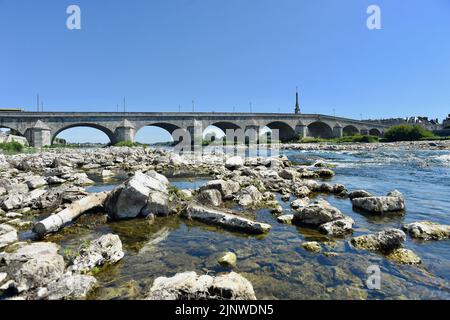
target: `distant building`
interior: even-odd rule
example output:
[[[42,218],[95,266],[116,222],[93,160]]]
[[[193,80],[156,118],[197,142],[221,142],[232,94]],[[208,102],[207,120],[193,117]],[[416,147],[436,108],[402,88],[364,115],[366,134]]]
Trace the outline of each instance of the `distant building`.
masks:
[[[439,119],[431,119],[431,121],[428,117],[418,116],[417,117],[397,118],[382,119],[372,120],[374,119],[364,120],[367,122],[376,123],[391,126],[404,124],[419,125],[426,129],[431,131],[442,130],[444,127],[444,125],[439,123]],[[449,120],[449,126],[450,124],[450,118]]]
[[[446,129],[450,129],[450,113],[447,118],[443,121],[443,128]]]

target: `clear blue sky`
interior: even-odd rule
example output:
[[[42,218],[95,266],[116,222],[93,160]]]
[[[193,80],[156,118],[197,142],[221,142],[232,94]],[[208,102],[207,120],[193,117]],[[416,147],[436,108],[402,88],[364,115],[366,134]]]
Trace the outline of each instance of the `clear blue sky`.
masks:
[[[127,102],[127,111],[178,111],[178,105],[184,111],[191,111],[191,101],[195,97],[196,111],[233,111],[248,112],[251,100],[254,112],[293,112],[295,86],[300,86],[302,112],[332,114],[355,118],[378,118],[422,115],[441,119],[450,113],[450,0],[444,0],[341,0],[138,0],[128,1],[94,0],[71,1],[59,0],[0,0],[0,106],[36,109],[36,94],[40,93],[46,111],[114,111],[125,95]],[[380,5],[382,12],[382,30],[369,31],[366,26],[366,9],[371,4]],[[82,29],[74,31],[66,29],[66,8],[71,4],[80,5],[82,13]]]

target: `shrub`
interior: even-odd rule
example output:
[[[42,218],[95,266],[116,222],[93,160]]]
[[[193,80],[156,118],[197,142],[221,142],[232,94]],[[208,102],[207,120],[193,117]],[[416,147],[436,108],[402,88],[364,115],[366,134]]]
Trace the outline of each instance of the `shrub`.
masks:
[[[122,147],[135,147],[144,146],[144,145],[130,141],[122,141],[117,143],[113,146]]]
[[[24,147],[24,145],[16,141],[11,141],[13,142],[1,143],[0,144],[0,149],[9,152],[19,152],[23,151]]]
[[[389,142],[398,141],[414,141],[429,138],[433,138],[434,136],[432,132],[427,130],[422,127],[418,125],[398,125],[390,128],[385,132],[385,137],[386,141],[391,141]]]

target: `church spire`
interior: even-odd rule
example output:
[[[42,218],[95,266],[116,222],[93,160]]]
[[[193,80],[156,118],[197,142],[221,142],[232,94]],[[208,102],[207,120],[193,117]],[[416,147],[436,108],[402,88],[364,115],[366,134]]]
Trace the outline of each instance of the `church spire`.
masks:
[[[299,100],[298,87],[296,87],[296,101],[295,110],[295,114],[299,114],[300,112]]]

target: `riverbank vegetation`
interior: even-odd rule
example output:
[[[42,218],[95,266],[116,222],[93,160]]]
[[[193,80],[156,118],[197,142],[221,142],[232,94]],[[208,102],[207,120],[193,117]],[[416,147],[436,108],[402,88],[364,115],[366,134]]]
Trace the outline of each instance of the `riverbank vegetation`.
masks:
[[[15,141],[10,141],[12,142],[0,143],[0,150],[7,152],[22,152],[25,148],[25,146],[24,145],[20,143]]]
[[[297,141],[297,142],[302,143],[320,143],[324,142],[331,143],[376,143],[380,141],[380,138],[376,136],[366,135],[361,135],[357,134],[357,135],[346,136],[339,138],[326,139],[322,138],[317,138],[309,137],[303,138]]]
[[[435,139],[437,138],[431,131],[427,130],[422,127],[418,125],[398,125],[389,128],[385,133],[384,139],[389,142],[402,141],[413,141],[431,139]]]

